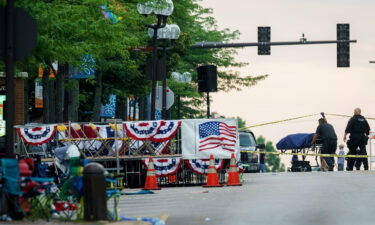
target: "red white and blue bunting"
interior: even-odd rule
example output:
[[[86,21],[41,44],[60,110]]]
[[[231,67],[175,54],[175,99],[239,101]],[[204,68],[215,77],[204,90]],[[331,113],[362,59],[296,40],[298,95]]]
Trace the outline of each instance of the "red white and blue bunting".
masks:
[[[156,135],[160,129],[161,126],[163,121],[149,121],[147,122],[126,122],[124,123],[124,127],[126,131],[127,136],[128,136],[135,140],[138,140],[142,141],[147,140]]]
[[[189,160],[185,160],[185,161],[190,169],[194,172],[198,174],[204,174],[204,175],[208,173],[209,161],[209,159],[191,159]],[[224,159],[215,159],[215,166],[216,170],[219,170],[223,168],[224,164]]]
[[[175,158],[154,158],[153,161],[156,174],[157,177],[161,177],[171,175],[176,173],[181,166],[182,159],[181,157],[177,157]],[[147,169],[149,162],[149,158],[145,159],[142,159],[143,164],[146,166]]]
[[[55,134],[57,129],[57,125],[43,125],[45,126],[35,127],[20,127],[16,128],[16,130],[18,134],[26,144],[33,145],[41,145],[48,142],[53,138]]]
[[[177,132],[181,124],[181,121],[147,121],[145,122],[124,122],[124,126],[127,136],[135,140],[141,141],[150,140],[153,142],[165,142],[173,138]]]
[[[164,142],[169,140],[174,137],[178,130],[181,124],[181,121],[164,121],[160,127],[160,128],[156,135],[152,136],[150,139],[151,141],[156,142]]]

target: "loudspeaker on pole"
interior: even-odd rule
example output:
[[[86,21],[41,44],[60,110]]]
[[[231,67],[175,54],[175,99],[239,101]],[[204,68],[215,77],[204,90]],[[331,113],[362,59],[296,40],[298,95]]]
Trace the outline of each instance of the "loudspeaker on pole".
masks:
[[[214,65],[205,65],[197,68],[198,78],[198,91],[201,92],[217,92],[217,67]]]

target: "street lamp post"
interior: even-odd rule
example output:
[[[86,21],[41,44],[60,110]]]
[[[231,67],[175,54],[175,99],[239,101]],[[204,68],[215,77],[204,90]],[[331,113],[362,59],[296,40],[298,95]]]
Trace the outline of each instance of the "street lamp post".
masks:
[[[166,56],[167,50],[169,50],[173,49],[173,47],[167,48],[167,40],[172,40],[175,44],[175,41],[179,38],[180,34],[180,30],[179,26],[175,24],[171,24],[171,25],[167,24],[164,28],[159,29],[157,35],[157,39],[161,39],[164,41],[164,45],[161,49],[163,52],[163,61],[166,62]],[[162,117],[164,120],[167,119],[167,99],[166,95],[167,91],[166,74],[163,74],[162,85]],[[155,37],[155,30],[149,29],[148,34],[149,32],[149,36]]]
[[[151,78],[152,82],[151,95],[151,108],[150,119],[153,120],[155,119],[155,107],[156,95],[157,73],[157,42],[159,30],[167,25],[167,18],[172,14],[174,6],[172,0],[164,0],[163,4],[159,7],[154,1],[149,1],[143,4],[137,4],[137,8],[139,13],[145,16],[147,16],[153,13],[157,16],[157,24],[149,24],[145,26],[153,31],[152,40],[153,51],[152,52],[152,71]]]

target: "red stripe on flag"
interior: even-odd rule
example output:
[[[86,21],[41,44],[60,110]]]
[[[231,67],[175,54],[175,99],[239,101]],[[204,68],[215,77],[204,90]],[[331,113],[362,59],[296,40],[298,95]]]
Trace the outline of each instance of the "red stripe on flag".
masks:
[[[225,141],[236,142],[236,140],[234,139],[230,139],[223,137],[209,137],[211,138],[204,139],[200,141],[200,143],[207,142],[205,141],[212,140],[216,140]]]

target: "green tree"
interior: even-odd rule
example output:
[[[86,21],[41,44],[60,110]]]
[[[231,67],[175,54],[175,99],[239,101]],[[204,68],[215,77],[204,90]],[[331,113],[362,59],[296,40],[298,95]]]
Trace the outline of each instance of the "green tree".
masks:
[[[281,162],[279,155],[271,154],[267,154],[266,157],[267,172],[285,172],[285,165],[282,163]],[[276,150],[271,141],[266,141],[266,140],[263,136],[259,136],[257,139],[257,143],[265,143],[265,151],[268,152],[276,152]]]
[[[98,120],[99,106],[106,103],[109,95],[116,94],[122,101],[129,95],[133,95],[143,98],[150,93],[150,82],[144,79],[146,58],[151,57],[151,53],[131,50],[141,46],[149,46],[151,40],[148,36],[145,24],[155,23],[155,16],[145,18],[137,12],[136,3],[146,0],[62,0],[44,1],[16,0],[17,6],[25,9],[38,23],[38,45],[35,51],[25,60],[17,64],[17,70],[29,72],[28,85],[32,88],[39,64],[45,68],[44,81],[45,94],[54,97],[56,91],[56,104],[52,102],[51,106],[45,108],[44,115],[54,115],[53,111],[45,112],[55,105],[56,114],[62,114],[62,94],[77,93],[79,87],[79,96],[74,96],[78,103],[74,103],[73,111],[81,112],[80,120],[86,119]],[[167,23],[175,23],[180,26],[182,33],[173,50],[167,53],[168,60],[167,65],[168,71],[190,72],[193,76],[193,83],[183,84],[168,79],[168,85],[177,95],[182,96],[182,107],[181,111],[184,118],[195,118],[204,116],[205,96],[197,92],[197,81],[196,66],[203,64],[216,64],[219,68],[219,90],[223,91],[238,90],[244,87],[250,87],[267,76],[259,76],[241,75],[233,70],[247,64],[233,60],[236,53],[235,49],[190,49],[191,45],[197,42],[229,42],[237,39],[240,33],[226,29],[219,30],[211,9],[202,8],[197,0],[174,0],[175,10]],[[76,81],[66,79],[69,66],[72,65],[76,67],[81,65],[82,57],[85,53],[92,55],[96,62],[97,77],[90,79]],[[108,10],[123,19],[114,22],[104,17],[101,11],[101,6],[107,6]],[[49,70],[55,60],[60,63],[56,81],[48,78]],[[30,87],[27,96],[33,96],[33,91]],[[89,111],[94,112],[92,116],[84,116]],[[5,0],[0,0],[1,4],[5,5]],[[50,98],[45,96],[46,104]],[[172,113],[175,117],[176,107]],[[32,111],[37,111],[31,106]]]
[[[246,126],[246,121],[240,117],[236,117],[238,125],[238,127],[239,129],[247,127]]]
[[[83,55],[88,54],[92,55],[96,62],[96,70],[98,75],[95,79],[81,80],[71,80],[65,84],[65,90],[75,89],[81,86],[82,93],[78,96],[74,96],[74,99],[79,99],[73,110],[78,112],[78,105],[81,105],[85,111],[92,111],[92,109],[99,109],[102,102],[103,96],[119,92],[113,81],[109,81],[105,85],[103,81],[106,76],[106,72],[112,69],[118,71],[120,66],[122,71],[127,71],[126,77],[139,76],[137,60],[131,57],[130,50],[133,46],[141,46],[144,42],[144,36],[139,34],[144,29],[140,24],[141,18],[133,4],[124,3],[122,6],[118,1],[106,0],[82,0],[80,1],[72,0],[36,1],[18,0],[16,5],[23,8],[27,11],[37,20],[38,26],[38,46],[31,56],[26,60],[18,65],[18,70],[28,71],[32,71],[30,78],[33,82],[36,76],[35,69],[32,69],[30,65],[37,67],[41,63],[45,68],[44,88],[46,95],[54,96],[54,83],[50,87],[48,76],[49,70],[53,62],[57,61],[62,65],[72,65],[76,67],[80,66]],[[101,10],[101,6],[106,6],[109,11],[124,19],[114,22],[104,17]],[[44,96],[46,106],[43,113],[45,117],[55,114],[47,111],[53,108],[53,104],[48,108],[48,101],[49,97]],[[68,70],[60,70],[56,78],[65,77]],[[120,87],[120,92],[130,85]],[[96,114],[92,117],[97,120],[97,110],[95,110]],[[127,80],[122,77],[118,80]],[[89,88],[90,92],[84,92]],[[117,87],[122,84],[116,83]],[[56,79],[62,82],[63,79]],[[88,110],[85,107],[91,108]]]

